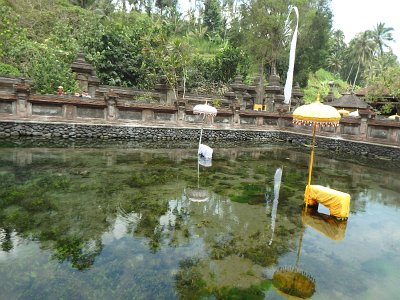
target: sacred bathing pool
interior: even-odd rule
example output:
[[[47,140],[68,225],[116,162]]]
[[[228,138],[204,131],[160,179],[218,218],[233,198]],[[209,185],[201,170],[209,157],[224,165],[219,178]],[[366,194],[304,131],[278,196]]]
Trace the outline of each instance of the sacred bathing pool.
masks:
[[[35,94],[29,79],[0,77],[0,277],[0,299],[188,299],[210,298],[221,299],[285,299],[289,297],[328,299],[396,299],[399,293],[400,271],[400,200],[400,121],[375,118],[368,110],[359,108],[359,117],[342,117],[338,127],[317,128],[313,183],[348,193],[351,197],[349,219],[337,220],[325,206],[302,208],[308,170],[312,128],[293,124],[292,114],[284,103],[279,77],[272,75],[265,87],[265,99],[261,99],[259,79],[252,85],[244,85],[239,76],[224,96],[195,95],[178,93],[177,101],[162,76],[152,92],[101,85],[92,68],[81,56],[71,65],[83,90],[88,90],[91,98]],[[194,105],[219,103],[217,117],[205,121],[193,112]],[[204,143],[214,148],[212,163],[207,164],[197,158],[197,149],[202,125]],[[301,91],[293,88],[291,111],[303,104]]]

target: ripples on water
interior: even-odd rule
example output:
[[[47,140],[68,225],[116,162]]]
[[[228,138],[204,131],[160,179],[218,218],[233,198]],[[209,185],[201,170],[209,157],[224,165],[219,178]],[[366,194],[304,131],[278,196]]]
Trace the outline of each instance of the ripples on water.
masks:
[[[298,260],[298,269],[315,279],[315,291],[312,297],[318,299],[395,299],[399,292],[400,213],[399,208],[400,181],[397,163],[348,157],[332,158],[335,154],[317,150],[312,181],[351,194],[351,213],[348,222],[339,222],[329,217],[327,208],[302,213],[301,205],[307,178],[309,153],[284,146],[251,146],[239,148],[215,144],[212,166],[198,168],[195,146],[138,147],[130,146],[90,148],[0,148],[0,261],[0,299],[52,299],[56,298],[79,299],[182,299],[207,297],[228,298],[280,299],[285,297],[272,283],[273,275],[282,267],[293,268]],[[282,171],[279,189],[276,183],[278,169]]]

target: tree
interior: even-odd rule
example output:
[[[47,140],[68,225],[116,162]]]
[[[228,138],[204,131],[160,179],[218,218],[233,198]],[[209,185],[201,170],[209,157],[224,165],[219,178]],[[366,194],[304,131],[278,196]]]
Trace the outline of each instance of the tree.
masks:
[[[344,64],[344,55],[347,47],[345,42],[344,41],[344,35],[343,31],[339,30],[334,30],[333,32],[332,30],[329,40],[329,55],[327,59],[327,64],[328,70],[332,72],[336,75],[339,75],[342,68]]]
[[[304,5],[303,3],[299,3],[300,22],[299,29],[298,48],[296,52],[296,66],[294,72],[295,80],[300,83],[301,86],[305,86],[309,74],[316,71],[321,68],[328,68],[328,59],[330,52],[330,41],[332,30],[332,13],[329,6],[329,0],[322,0],[320,1],[309,1],[308,5]]]
[[[387,47],[391,48],[387,45],[387,42],[392,41],[393,41],[392,32],[394,29],[391,27],[385,27],[385,23],[380,22],[376,25],[371,33],[372,35],[372,39],[374,40],[378,47],[379,51],[379,55],[382,56],[383,54],[383,47]]]
[[[167,78],[168,83],[174,92],[175,100],[177,99],[177,91],[179,79],[182,77],[183,81],[183,98],[185,97],[186,89],[186,84],[188,76],[188,69],[191,63],[192,57],[192,50],[187,42],[180,38],[175,38],[170,41],[165,40],[166,44],[165,45],[161,44],[159,48],[160,66],[163,73]]]
[[[390,113],[394,107],[393,103],[386,103],[382,106],[382,102],[388,102],[388,96],[395,99],[400,97],[400,66],[395,55],[390,51],[367,63],[364,73],[367,88],[366,99],[369,102],[379,109],[381,113]],[[378,100],[381,104],[377,105]]]
[[[353,89],[355,87],[360,69],[368,60],[372,58],[374,53],[376,49],[376,45],[372,39],[371,31],[367,31],[360,33],[353,39],[350,42],[349,49],[350,47],[350,54],[354,60],[355,57],[357,61],[357,69],[353,83]]]
[[[176,11],[177,9],[177,0],[156,0],[155,2],[155,6],[160,10],[160,14],[161,16],[165,15],[165,13],[169,11],[170,12],[174,10]]]
[[[82,36],[80,42],[87,54],[87,60],[95,67],[98,76],[105,84],[143,88],[149,88],[154,86],[159,69],[157,65],[157,58],[150,49],[157,48],[160,44],[159,38],[163,31],[159,22],[154,22],[146,15],[134,11],[128,14],[122,13],[114,14],[112,19],[90,24],[86,29],[86,34]]]
[[[208,27],[208,31],[213,33],[214,34],[220,34],[222,31],[222,24],[221,7],[218,0],[205,0],[204,3],[204,20],[203,18],[204,24]]]

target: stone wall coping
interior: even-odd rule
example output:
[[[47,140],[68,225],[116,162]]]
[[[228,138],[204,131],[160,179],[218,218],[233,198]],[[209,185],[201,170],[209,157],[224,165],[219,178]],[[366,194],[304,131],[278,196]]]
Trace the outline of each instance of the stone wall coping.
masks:
[[[370,126],[374,126],[391,127],[400,128],[400,121],[392,120],[382,120],[372,119],[368,121],[368,125]]]
[[[0,99],[3,101],[16,101],[17,98],[15,93],[8,93],[0,92]]]
[[[78,106],[82,106],[103,107],[101,108],[107,107],[106,103],[105,103],[104,99],[98,98],[83,98],[75,96],[69,95],[62,96],[54,95],[31,95],[28,101],[34,103],[45,103],[50,105],[53,104],[70,104]]]
[[[272,113],[264,111],[258,111],[254,110],[252,111],[239,111],[239,115],[242,116],[251,116],[258,117],[256,116],[269,117],[275,118],[277,119],[281,117],[278,114],[274,113]]]
[[[177,112],[177,108],[173,105],[154,104],[150,103],[144,103],[129,101],[124,101],[118,100],[116,106],[119,108],[133,110],[140,110],[149,109],[159,111]]]
[[[340,119],[340,123],[356,124],[360,124],[361,122],[361,118],[359,117],[343,117]]]

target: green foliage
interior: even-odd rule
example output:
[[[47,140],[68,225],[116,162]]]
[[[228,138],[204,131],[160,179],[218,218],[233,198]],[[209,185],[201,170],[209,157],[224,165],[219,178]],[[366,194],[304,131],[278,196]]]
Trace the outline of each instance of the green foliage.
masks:
[[[200,56],[196,56],[193,60],[192,68],[189,69],[189,86],[192,88],[197,88],[206,85],[212,86],[213,83],[220,84],[225,84],[230,83],[234,80],[235,76],[239,74],[246,78],[249,68],[250,62],[249,57],[246,52],[238,48],[228,45],[224,46],[226,47],[221,48],[217,54],[210,59],[206,59]]]
[[[210,33],[217,34],[217,35],[221,33],[222,29],[222,25],[221,8],[220,4],[218,0],[205,0],[204,3],[204,23],[207,27]]]
[[[396,59],[393,55],[389,54],[384,54],[384,55],[375,60],[369,64],[364,76],[365,76],[366,80],[368,83],[368,88],[366,96],[367,100],[372,101],[384,98],[385,96],[389,96],[400,97],[400,66],[397,64]]]
[[[9,56],[11,56],[11,51],[14,46],[20,32],[20,30],[16,24],[19,16],[15,14],[9,6],[4,5],[0,5],[0,62],[9,63]]]
[[[393,111],[395,107],[392,103],[386,103],[382,105],[375,105],[375,102],[379,102],[392,101],[393,98],[400,98],[400,66],[396,65],[385,68],[381,70],[375,68],[375,72],[371,72],[367,78],[368,84],[366,96],[366,100],[378,109],[378,113],[387,114],[395,113]]]
[[[87,59],[95,67],[98,76],[104,84],[144,88],[153,87],[156,81],[159,68],[156,63],[158,58],[153,49],[158,47],[162,40],[163,31],[158,23],[152,23],[151,19],[144,15],[136,13],[132,13],[128,15],[122,14],[115,14],[113,19],[102,22],[98,21],[88,25],[86,34],[81,37],[81,42],[87,54]]]
[[[27,74],[29,77],[33,79],[35,91],[42,94],[52,94],[56,92],[57,86],[62,85],[66,93],[71,93],[78,90],[78,85],[71,71],[70,65],[70,61],[62,60],[62,52],[52,49],[50,49],[44,46],[41,52],[35,53],[34,57],[28,65]]]
[[[312,1],[309,9],[303,6],[300,7],[302,14],[299,32],[298,50],[296,52],[296,66],[294,76],[295,79],[303,88],[306,84],[309,72],[314,72],[321,68],[326,68],[327,66],[330,47],[330,38],[332,26],[332,14],[329,7],[329,1],[325,0],[323,1]]]
[[[217,108],[221,106],[222,102],[222,100],[220,99],[213,99],[212,102],[212,106],[216,107]]]
[[[87,61],[93,65],[98,76],[104,84],[133,87],[144,89],[152,88],[161,74],[167,75],[170,85],[175,88],[181,78],[187,88],[210,90],[232,81],[236,74],[241,74],[245,81],[248,74],[255,75],[275,67],[283,83],[288,65],[289,45],[295,24],[295,16],[292,12],[287,23],[288,11],[287,1],[265,0],[246,1],[236,7],[234,1],[196,1],[196,7],[187,13],[188,18],[184,18],[177,10],[177,0],[146,1],[76,0],[13,0],[0,0],[0,54],[1,72],[5,74],[32,77],[36,90],[41,93],[53,93],[56,86],[62,84],[67,91],[73,92],[77,87],[68,68],[79,49],[85,52]],[[322,68],[358,84],[368,84],[373,63],[375,59],[386,55],[387,44],[392,38],[392,28],[382,23],[356,38],[347,46],[341,31],[332,31],[332,15],[328,0],[296,0],[289,2],[299,8],[300,18],[294,80],[304,87],[310,74]],[[115,5],[133,5],[133,12],[115,11]]]
[[[214,73],[213,76],[212,81],[218,81],[226,83],[231,82],[237,74],[239,74],[246,78],[249,65],[249,60],[246,52],[240,49],[232,47],[227,45],[216,55],[213,64]]]
[[[350,90],[350,86],[346,83],[331,73],[323,69],[319,69],[319,70],[309,76],[307,86],[304,90],[304,99],[306,103],[310,103],[315,101],[319,92],[321,99],[328,95],[329,89],[329,82],[334,82],[334,97],[340,97],[341,93],[345,92]]]
[[[161,67],[163,74],[167,76],[168,84],[173,88],[176,94],[179,77],[183,78],[184,89],[185,89],[188,76],[188,69],[192,60],[192,56],[191,49],[188,43],[184,40],[180,38],[172,38],[170,41],[160,47],[159,52],[160,61],[159,63]]]
[[[0,63],[0,75],[16,76],[20,76],[21,74],[19,70],[15,67],[11,65],[2,63]]]

